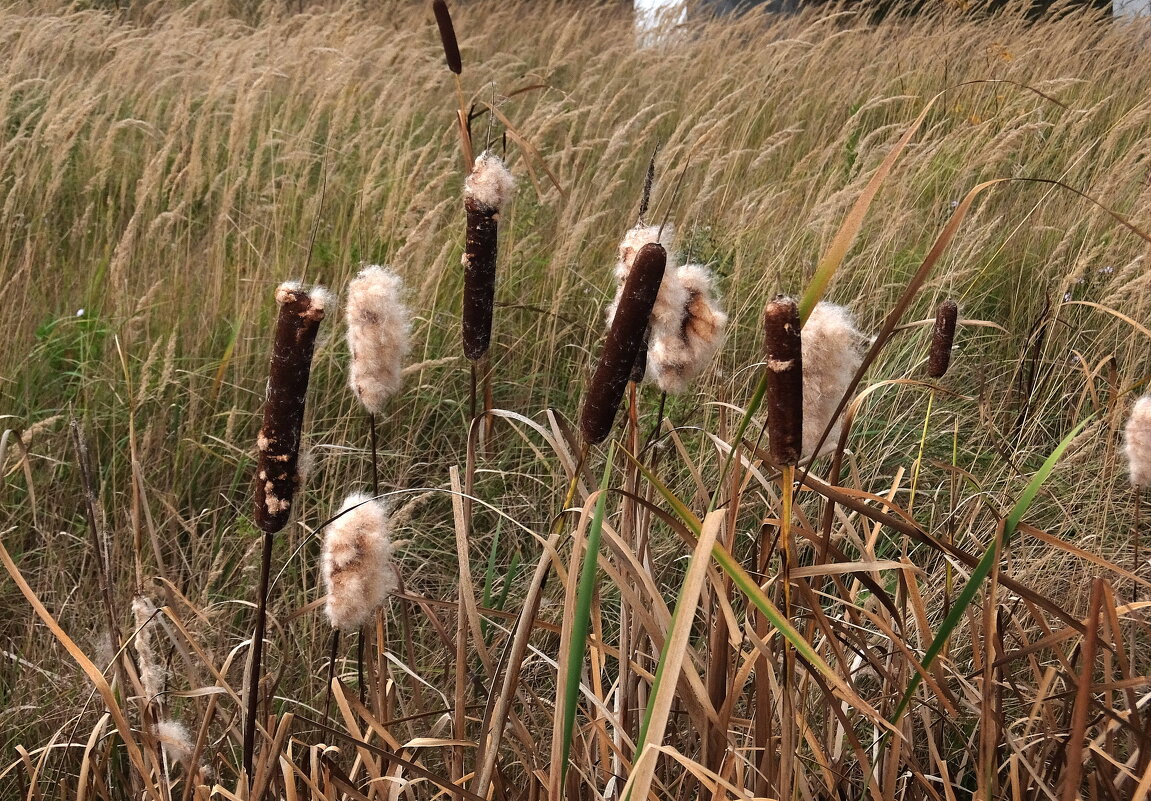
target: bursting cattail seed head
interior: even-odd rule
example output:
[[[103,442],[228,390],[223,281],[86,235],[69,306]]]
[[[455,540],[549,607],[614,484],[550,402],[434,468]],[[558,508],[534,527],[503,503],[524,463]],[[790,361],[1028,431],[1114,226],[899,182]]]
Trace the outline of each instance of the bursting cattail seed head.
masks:
[[[863,359],[863,345],[871,340],[857,330],[851,312],[845,307],[830,303],[822,302],[816,305],[803,328],[802,340],[803,378],[803,458],[814,458],[835,449],[844,423],[841,415],[832,422],[833,415],[860,367]],[[827,429],[830,430],[819,453],[813,453],[817,444]]]
[[[583,406],[580,419],[580,432],[589,443],[598,444],[610,433],[618,407],[644,341],[650,318],[665,272],[667,253],[663,246],[657,243],[649,243],[642,246],[637,253],[626,281]]]
[[[768,418],[769,456],[773,463],[779,466],[797,464],[801,455],[804,422],[803,389],[804,368],[801,343],[799,311],[795,299],[780,295],[766,305],[764,316],[765,356],[767,371],[767,384],[766,401]]]
[[[671,226],[664,226],[661,233],[659,226],[648,226],[641,223],[629,230],[619,244],[615,275],[617,282],[617,292],[605,315],[608,328],[612,325],[616,311],[623,294],[623,288],[639,250],[648,243],[660,243],[667,253],[665,274],[650,316],[653,337],[656,330],[673,330],[681,324],[684,308],[689,299],[687,291],[680,282],[674,279],[675,263],[672,247],[674,232]]]
[[[157,651],[156,634],[158,624],[156,619],[157,609],[151,599],[144,595],[137,595],[132,602],[133,617],[136,629],[134,644],[137,655],[138,674],[148,703],[153,703],[159,698],[164,689],[167,679],[167,671],[163,664]]]
[[[490,345],[495,286],[499,214],[502,208],[509,199],[514,188],[515,179],[499,157],[488,150],[476,158],[474,168],[465,181],[464,193],[466,217],[465,247],[462,262],[465,271],[462,325],[463,348],[466,358],[476,362],[486,354]]]
[[[185,762],[193,755],[193,742],[186,727],[179,721],[171,718],[167,718],[159,721],[156,725],[156,735],[169,762]]]
[[[279,310],[274,337],[263,423],[257,439],[258,458],[256,480],[256,524],[263,532],[272,533],[282,530],[289,518],[293,496],[300,483],[297,463],[306,396],[316,335],[330,298],[328,292],[320,286],[306,291],[297,283],[285,283],[278,288],[276,294]]]
[[[340,509],[341,514],[326,527],[322,551],[322,573],[327,595],[325,611],[333,628],[349,631],[357,629],[366,622],[397,588],[398,584],[392,557],[391,527],[389,511],[385,503],[358,492],[347,497]]]
[[[1125,427],[1125,447],[1131,484],[1138,488],[1151,487],[1151,394],[1138,399],[1135,404]]]
[[[349,382],[354,394],[370,414],[379,414],[387,400],[400,389],[403,362],[409,351],[410,315],[402,300],[403,281],[395,272],[381,266],[368,266],[349,285],[347,307],[347,340],[351,358]]]
[[[703,265],[688,264],[678,268],[665,277],[664,285],[670,280],[678,285],[683,301],[679,318],[674,325],[664,324],[653,328],[652,342],[648,356],[648,369],[660,390],[672,394],[681,393],[708,365],[722,344],[727,318],[714,296],[712,275]]]
[[[462,73],[462,62],[453,23],[445,0],[433,0],[432,5],[445,55],[446,64],[452,72],[458,75]]]
[[[957,321],[958,309],[956,302],[949,299],[944,301],[939,305],[935,322],[932,331],[932,339],[928,362],[928,375],[933,378],[940,378],[944,376],[949,366]]]

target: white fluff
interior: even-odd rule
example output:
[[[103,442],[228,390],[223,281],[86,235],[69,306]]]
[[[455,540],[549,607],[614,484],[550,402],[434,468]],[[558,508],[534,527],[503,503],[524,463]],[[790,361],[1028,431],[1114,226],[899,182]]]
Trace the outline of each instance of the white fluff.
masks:
[[[139,595],[132,600],[132,608],[136,630],[134,643],[138,658],[137,662],[139,677],[148,703],[156,701],[163,691],[167,677],[167,673],[156,651],[155,637],[157,608],[147,596]]]
[[[351,282],[348,293],[347,314],[347,341],[351,356],[349,382],[352,390],[370,414],[379,414],[388,399],[401,387],[403,363],[410,349],[410,313],[402,301],[403,281],[397,274],[386,268],[372,265],[366,268]]]
[[[803,376],[803,459],[813,458],[834,450],[842,430],[842,415],[836,420],[817,455],[813,451],[823,432],[831,422],[832,416],[862,362],[864,345],[870,339],[856,329],[851,312],[846,307],[824,302],[816,305],[801,332]]]
[[[675,294],[683,297],[683,303],[677,320],[657,325],[653,314],[653,321],[648,356],[648,375],[665,393],[680,394],[707,366],[722,345],[727,319],[714,295],[712,274],[703,265],[689,264],[670,271],[664,282],[673,282],[678,288]]]
[[[653,332],[658,328],[672,329],[680,325],[684,308],[689,299],[688,293],[680,281],[675,280],[675,256],[673,250],[674,232],[671,226],[665,226],[661,235],[659,226],[648,226],[641,223],[629,230],[619,244],[615,275],[617,282],[616,294],[606,313],[606,323],[610,328],[622,296],[623,288],[638,252],[644,245],[657,242],[663,245],[668,254],[664,275],[649,321]]]
[[[1125,445],[1131,484],[1139,488],[1151,486],[1151,394],[1137,400],[1132,410],[1125,427]]]
[[[171,762],[184,762],[191,757],[193,750],[193,744],[190,736],[184,725],[175,719],[163,719],[156,724],[156,735],[161,744],[167,759]]]
[[[471,201],[483,207],[499,211],[510,199],[515,186],[515,179],[500,157],[490,151],[485,151],[475,158],[473,169],[466,179],[464,189],[465,202]]]
[[[347,497],[340,510],[342,514],[327,526],[323,545],[322,562],[323,581],[328,594],[325,611],[332,626],[345,631],[359,629],[397,588],[397,578],[392,560],[391,528],[388,509],[382,501],[372,499],[367,495],[356,493]]]

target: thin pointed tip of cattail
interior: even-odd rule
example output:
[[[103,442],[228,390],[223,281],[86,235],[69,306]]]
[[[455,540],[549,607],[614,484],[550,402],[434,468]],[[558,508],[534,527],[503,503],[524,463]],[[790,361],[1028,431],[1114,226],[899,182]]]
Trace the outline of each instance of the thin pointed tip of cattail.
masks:
[[[346,498],[340,509],[341,514],[327,526],[322,547],[322,576],[327,593],[325,612],[333,628],[347,631],[357,629],[365,623],[398,587],[397,575],[392,560],[392,548],[390,511],[384,502],[362,493],[353,493]]]
[[[433,0],[432,6],[444,51],[446,63],[449,69],[457,75],[462,73],[462,62],[452,19],[445,0]]]
[[[1151,487],[1151,394],[1138,399],[1132,409],[1124,430],[1125,438],[1125,447],[1128,463],[1130,482],[1136,488]]]
[[[935,322],[932,331],[932,339],[928,361],[928,375],[932,378],[940,378],[945,375],[950,364],[958,313],[958,307],[954,300],[949,299],[942,302],[938,308]]]
[[[803,442],[803,369],[799,311],[795,299],[778,294],[765,308],[763,319],[765,360],[767,369],[767,426],[769,442],[769,455],[775,465],[796,465],[800,459]]]
[[[410,349],[410,313],[403,301],[403,281],[399,275],[386,267],[371,265],[362,270],[349,285],[347,307],[347,339],[350,355],[349,385],[369,414],[380,414],[389,398],[399,391],[402,381],[403,363]]]

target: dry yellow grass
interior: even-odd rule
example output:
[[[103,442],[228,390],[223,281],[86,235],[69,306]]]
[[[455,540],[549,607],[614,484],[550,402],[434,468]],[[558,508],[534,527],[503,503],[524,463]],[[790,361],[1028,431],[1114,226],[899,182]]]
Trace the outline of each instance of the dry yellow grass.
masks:
[[[343,748],[333,764],[363,790],[367,777],[418,778],[415,769],[338,738],[385,720],[374,738],[439,777],[465,778],[482,756],[448,739],[476,741],[513,618],[536,594],[528,581],[549,531],[562,548],[562,578],[544,587],[541,622],[566,625],[580,563],[551,521],[568,496],[578,542],[588,524],[594,476],[570,484],[577,455],[544,410],[574,419],[613,291],[614,245],[634,221],[649,153],[662,140],[652,220],[670,217],[691,260],[713,264],[731,321],[717,367],[667,408],[679,438],[660,441],[657,474],[702,518],[723,458],[708,435],[729,439],[756,382],[762,305],[778,291],[798,295],[875,169],[933,95],[945,90],[883,187],[827,298],[851,306],[864,330],[877,329],[961,199],[979,181],[1004,177],[1053,178],[1084,192],[1144,230],[1151,228],[1151,75],[1142,29],[1076,16],[1037,26],[1010,17],[987,23],[953,12],[872,26],[849,14],[732,22],[670,33],[660,47],[636,48],[630,28],[609,12],[507,3],[453,5],[467,98],[480,113],[496,97],[493,137],[521,186],[503,215],[493,340],[494,408],[530,417],[499,424],[492,453],[467,450],[468,372],[459,352],[463,168],[456,135],[454,84],[425,4],[275,10],[219,1],[180,7],[156,3],[117,14],[24,2],[0,10],[0,279],[5,301],[0,353],[0,430],[24,431],[0,442],[0,539],[31,591],[117,688],[136,735],[125,753],[87,676],[11,581],[0,582],[0,794],[34,785],[45,798],[134,794],[189,796],[196,764],[210,765],[221,787],[236,788],[238,700],[259,539],[249,519],[250,483],[277,284],[290,277],[342,291],[364,263],[389,263],[411,288],[413,373],[381,422],[383,490],[397,491],[403,582],[413,600],[395,604],[368,639],[367,667],[392,680],[360,701],[337,690],[330,733],[282,714],[322,720],[328,661],[316,529],[372,472],[335,314],[317,346],[304,457],[310,467],[294,520],[278,541],[266,663],[276,674],[286,771],[265,759],[262,783],[332,780],[316,742]],[[923,529],[978,555],[1041,462],[1073,425],[1093,415],[1043,489],[1003,568],[1104,634],[1097,681],[1130,680],[1094,694],[1082,782],[1131,798],[1151,750],[1122,722],[1134,698],[1146,702],[1148,632],[1123,609],[1122,638],[1105,618],[1146,586],[1113,569],[1131,567],[1132,500],[1119,454],[1124,415],[1151,378],[1151,282],[1146,243],[1082,197],[1052,185],[1012,182],[983,194],[907,314],[924,325],[899,333],[868,373],[839,483],[908,510]],[[887,744],[886,762],[865,748],[883,727],[845,701],[840,721],[810,677],[797,690],[795,762],[753,780],[755,727],[743,696],[758,653],[739,593],[727,609],[704,591],[709,624],[731,611],[727,718],[730,756],[717,758],[706,637],[695,631],[655,784],[659,798],[711,794],[713,780],[676,760],[720,770],[733,798],[791,776],[800,797],[969,798],[978,790],[1021,799],[1061,794],[1062,743],[1074,739],[1078,633],[1012,662],[1012,673],[991,676],[985,648],[1019,649],[1056,625],[1000,586],[1001,618],[977,605],[903,726],[916,747]],[[568,783],[588,798],[621,790],[659,645],[688,637],[670,617],[689,548],[643,504],[612,499],[591,650]],[[901,647],[921,656],[969,569],[842,505],[828,525],[875,585],[800,577],[854,611],[836,644],[813,614],[795,623],[866,702],[890,714],[912,672]],[[531,643],[495,770],[495,798],[526,798],[547,787],[558,641],[547,625]],[[164,657],[174,693],[165,704],[200,742],[183,766],[167,764],[142,694],[131,658],[112,661],[103,638],[111,617],[127,640],[137,593],[163,607]],[[887,379],[923,379],[933,309],[947,296],[960,301],[959,348],[940,392]],[[743,503],[731,506],[718,542],[744,555],[761,522],[779,519],[778,487],[753,475]],[[69,420],[74,415],[90,452],[92,535]],[[457,606],[463,548],[487,593]],[[821,533],[815,492],[797,494],[796,530]],[[459,465],[475,504],[451,500],[448,466]],[[1090,616],[1087,597],[1095,574],[1115,588]],[[616,474],[658,507],[652,486],[620,463]],[[354,648],[335,667],[349,687],[357,680]],[[641,396],[645,436],[659,400]],[[486,113],[472,124],[478,152],[489,124]],[[889,592],[907,626],[874,599]],[[678,171],[686,170],[678,202],[668,207]],[[880,762],[868,786],[862,756]],[[1084,550],[1072,557],[1053,537]],[[410,796],[432,797],[426,780]]]

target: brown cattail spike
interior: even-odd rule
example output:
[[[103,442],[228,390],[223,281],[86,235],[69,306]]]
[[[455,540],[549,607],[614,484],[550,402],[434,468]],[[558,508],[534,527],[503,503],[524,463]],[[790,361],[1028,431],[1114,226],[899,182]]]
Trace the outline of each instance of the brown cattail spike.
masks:
[[[957,320],[958,308],[955,301],[948,299],[939,305],[935,322],[932,333],[932,340],[928,362],[928,375],[933,378],[942,378],[949,367]]]
[[[639,248],[622,290],[618,305],[583,407],[580,420],[580,430],[586,440],[594,445],[602,442],[610,432],[620,403],[639,353],[644,345],[644,338],[663,277],[668,253],[659,243],[648,243]]]
[[[453,23],[445,0],[433,0],[432,5],[444,51],[447,65],[452,72],[458,75],[462,73],[462,62]]]
[[[322,287],[315,287],[309,293],[296,284],[286,283],[277,288],[276,299],[280,305],[272,352],[263,424],[257,440],[258,452],[256,491],[256,524],[263,532],[272,533],[282,530],[289,518],[293,496],[300,482],[297,463],[306,394],[315,340],[319,325],[324,316],[328,295]]]
[[[486,354],[490,346],[496,275],[498,227],[501,210],[514,189],[514,178],[498,156],[486,151],[475,159],[474,167],[465,182],[466,239],[462,263],[465,269],[462,329],[463,348],[466,358],[476,362]]]
[[[798,464],[802,451],[803,415],[803,377],[799,311],[795,300],[785,296],[778,296],[767,305],[764,314],[765,352],[767,371],[767,386],[766,399],[768,419],[769,457],[777,466]]]

